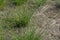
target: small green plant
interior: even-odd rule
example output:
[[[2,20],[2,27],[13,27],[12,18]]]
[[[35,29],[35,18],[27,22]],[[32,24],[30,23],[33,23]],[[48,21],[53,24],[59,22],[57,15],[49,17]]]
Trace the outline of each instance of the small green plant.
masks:
[[[2,10],[4,6],[4,0],[0,0],[0,10]]]

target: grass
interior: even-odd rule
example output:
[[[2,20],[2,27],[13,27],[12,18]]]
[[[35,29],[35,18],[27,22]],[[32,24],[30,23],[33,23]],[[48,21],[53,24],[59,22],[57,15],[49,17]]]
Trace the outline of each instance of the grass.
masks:
[[[2,21],[3,25],[4,23],[4,27],[11,28],[15,27],[13,28],[17,27],[15,28],[23,27],[27,26],[27,25],[30,20],[30,19],[35,11],[36,11],[36,9],[45,3],[45,0],[31,0],[25,4],[22,5],[17,7],[16,5],[17,9],[15,10],[19,9],[16,13],[14,10],[10,10],[12,11],[8,14],[6,12],[6,15],[4,14],[6,18],[3,20]],[[19,2],[21,2],[20,0]],[[33,5],[33,6],[32,7],[32,5]]]
[[[32,28],[30,31],[25,34],[21,35],[20,33],[20,35],[13,32],[14,31],[10,32],[8,30],[7,35],[9,36],[6,36],[2,33],[5,33],[2,31],[5,31],[0,29],[0,40],[8,40],[9,37],[9,40],[42,40],[42,34],[35,34],[36,32],[36,28]],[[8,33],[9,33],[9,34],[8,35]]]
[[[12,4],[18,6],[16,5],[21,5],[25,3],[25,1],[28,1],[26,0],[11,0],[11,2]]]
[[[0,0],[0,9],[2,10],[4,7],[4,0]]]
[[[40,35],[36,34],[35,35],[35,30],[37,29],[33,29],[31,30],[26,34],[22,35],[18,35],[14,34],[15,35],[10,35],[10,40],[42,40],[41,33]]]
[[[18,37],[17,40],[41,40],[42,39],[41,36],[35,35],[34,36],[34,31],[31,32],[27,34],[29,35],[21,36],[23,37]]]
[[[5,28],[7,28],[9,32],[9,29],[16,28],[17,29],[17,28],[26,27],[28,24],[29,23],[30,19],[32,17],[33,14],[36,10],[38,8],[45,3],[45,0],[28,0],[28,2],[26,2],[26,0],[19,0],[17,1],[17,0],[12,0],[13,5],[16,5],[16,8],[14,9],[11,8],[11,9],[9,13],[5,13],[5,14],[3,14],[3,16],[0,18],[0,28],[1,30],[0,31],[1,35],[0,35],[0,40],[4,40],[4,38],[3,37],[4,35],[3,35],[3,31],[2,30],[4,30]],[[20,35],[18,36],[18,34],[16,35],[14,34],[12,35],[12,37],[11,40],[41,40],[39,35],[36,35],[34,33],[35,30],[32,31],[27,34],[27,35],[21,36]],[[2,2],[0,2],[0,5],[4,5],[3,0],[2,0]],[[24,2],[26,2],[25,4]],[[1,6],[4,7],[4,6]],[[15,4],[15,3],[17,3]],[[13,35],[15,35],[13,36]],[[18,5],[18,6],[17,6]],[[1,7],[0,7],[1,8]],[[8,10],[7,10],[8,11]],[[16,10],[16,11],[15,10]],[[1,16],[1,15],[0,15]],[[4,29],[3,28],[4,28]],[[13,32],[12,32],[13,33]],[[15,36],[15,37],[14,37]],[[2,39],[1,39],[2,38]]]

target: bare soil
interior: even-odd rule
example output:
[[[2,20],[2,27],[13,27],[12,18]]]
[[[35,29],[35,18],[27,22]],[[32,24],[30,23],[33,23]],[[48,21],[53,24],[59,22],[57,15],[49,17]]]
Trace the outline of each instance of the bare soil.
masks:
[[[60,40],[60,9],[55,6],[55,1],[49,0],[47,0],[47,3],[46,4],[42,6],[38,9],[37,10],[32,17],[30,21],[29,27],[30,26],[37,27],[37,31],[35,32],[40,33],[44,32],[43,33],[43,40]]]

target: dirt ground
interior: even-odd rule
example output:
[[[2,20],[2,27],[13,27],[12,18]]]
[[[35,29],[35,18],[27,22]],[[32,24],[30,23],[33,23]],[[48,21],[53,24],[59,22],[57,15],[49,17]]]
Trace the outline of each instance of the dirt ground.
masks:
[[[32,17],[30,21],[30,26],[34,26],[37,27],[37,33],[41,33],[44,32],[43,35],[43,40],[60,40],[60,9],[58,8],[56,8],[55,3],[55,1],[53,0],[54,1],[50,0],[47,0],[47,3],[38,9],[37,10]]]

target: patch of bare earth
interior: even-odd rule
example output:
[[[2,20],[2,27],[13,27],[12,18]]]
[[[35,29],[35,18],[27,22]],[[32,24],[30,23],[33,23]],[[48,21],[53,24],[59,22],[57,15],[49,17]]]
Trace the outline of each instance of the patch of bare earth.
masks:
[[[30,24],[28,25],[35,27],[37,27],[37,31],[36,32],[40,34],[41,33],[43,32],[43,40],[60,40],[60,9],[57,9],[54,5],[54,1],[51,1],[47,0],[47,3],[43,6],[38,9],[37,10],[32,17],[30,21]]]

